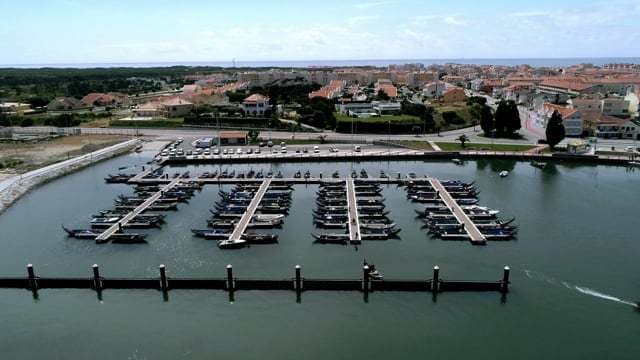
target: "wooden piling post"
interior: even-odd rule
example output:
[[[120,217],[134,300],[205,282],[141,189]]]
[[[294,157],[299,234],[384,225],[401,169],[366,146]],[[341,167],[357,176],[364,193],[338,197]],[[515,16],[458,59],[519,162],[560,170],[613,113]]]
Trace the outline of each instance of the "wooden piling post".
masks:
[[[162,291],[165,292],[166,292],[168,288],[168,284],[166,274],[166,269],[164,264],[162,264],[159,266],[160,278],[160,286]]]
[[[94,286],[95,290],[100,291],[102,290],[102,282],[99,271],[99,267],[97,264],[93,264],[92,268],[93,272],[93,278]]]
[[[234,285],[233,274],[233,268],[231,264],[230,264],[226,266],[227,276],[227,281],[226,283],[228,292],[229,291],[233,291],[235,287]]]
[[[509,291],[508,286],[509,288],[510,266],[505,266],[503,270],[503,278],[501,282],[501,291],[502,293],[506,293]]]
[[[370,274],[370,269],[368,265],[365,265],[363,268],[363,290],[365,293],[365,294],[369,292]]]
[[[31,290],[35,291],[38,287],[34,269],[32,264],[28,264],[27,266],[28,280],[28,285]]]
[[[431,285],[431,290],[434,294],[435,293],[439,292],[440,286],[439,271],[439,267],[437,264],[433,269],[433,277]]]
[[[300,265],[296,265],[295,270],[295,289],[297,292],[301,292],[302,290],[302,284],[301,271],[301,267]]]

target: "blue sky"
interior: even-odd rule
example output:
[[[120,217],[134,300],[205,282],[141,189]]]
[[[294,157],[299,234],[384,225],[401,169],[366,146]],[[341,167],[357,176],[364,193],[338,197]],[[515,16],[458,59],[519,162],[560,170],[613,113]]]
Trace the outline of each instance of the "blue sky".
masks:
[[[640,0],[586,1],[573,0],[555,1],[543,0],[522,2],[497,0],[471,1],[367,0],[283,1],[248,0],[238,1],[190,0],[175,1],[155,0],[0,0],[0,45],[0,64],[29,64],[107,62],[215,61],[307,60],[468,58],[614,57],[640,56]]]

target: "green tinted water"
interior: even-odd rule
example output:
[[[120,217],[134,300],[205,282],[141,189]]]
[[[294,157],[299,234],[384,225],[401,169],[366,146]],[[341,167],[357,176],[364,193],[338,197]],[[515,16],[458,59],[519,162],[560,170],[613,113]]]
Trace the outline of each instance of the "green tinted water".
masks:
[[[280,244],[221,252],[214,243],[191,237],[190,228],[205,228],[209,208],[217,199],[218,186],[209,186],[176,212],[170,213],[163,229],[150,231],[149,244],[137,246],[100,245],[66,238],[59,226],[86,227],[93,211],[111,206],[117,194],[132,192],[127,185],[105,185],[101,178],[121,167],[144,163],[145,156],[133,155],[114,159],[57,180],[30,192],[0,217],[0,275],[9,276],[23,275],[25,263],[33,262],[39,275],[89,276],[92,263],[99,263],[104,276],[156,276],[159,263],[165,263],[171,276],[223,276],[225,264],[233,263],[237,276],[279,278],[291,276],[295,264],[301,264],[305,276],[336,278],[358,278],[363,257],[374,262],[390,278],[428,278],[433,265],[440,265],[444,279],[500,279],[502,265],[512,266],[512,291],[503,304],[498,293],[447,293],[433,300],[430,294],[398,293],[374,293],[366,304],[359,293],[304,293],[298,305],[292,292],[238,292],[231,304],[226,293],[214,291],[171,292],[167,303],[155,291],[106,291],[101,303],[91,291],[41,291],[37,301],[26,291],[0,290],[3,335],[0,339],[0,352],[7,358],[92,358],[102,359],[249,358],[450,358],[534,359],[635,358],[639,352],[640,314],[613,298],[628,300],[640,299],[640,274],[637,260],[640,248],[636,234],[639,202],[638,173],[615,167],[556,165],[542,171],[523,163],[496,161],[467,162],[464,166],[435,162],[239,165],[235,169],[262,168],[292,174],[299,169],[327,175],[337,169],[346,176],[351,169],[426,174],[445,179],[476,180],[482,204],[501,210],[504,217],[516,216],[520,229],[517,241],[475,247],[465,242],[445,242],[428,237],[412,213],[418,206],[407,201],[402,190],[393,186],[383,189],[392,217],[403,230],[399,240],[366,243],[356,252],[352,247],[313,245],[309,235],[314,229],[310,219],[317,187],[296,186],[291,212],[280,233]],[[191,166],[191,173],[213,170],[213,166]],[[508,178],[498,178],[497,171],[513,170]]]

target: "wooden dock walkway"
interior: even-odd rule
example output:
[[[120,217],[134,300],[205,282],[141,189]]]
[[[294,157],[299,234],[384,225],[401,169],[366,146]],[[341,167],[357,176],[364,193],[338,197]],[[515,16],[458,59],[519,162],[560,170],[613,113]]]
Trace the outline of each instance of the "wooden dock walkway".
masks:
[[[234,230],[230,236],[228,240],[236,241],[240,240],[248,225],[254,217],[255,212],[257,208],[261,202],[273,179],[269,178],[263,181],[259,188],[254,195],[252,200],[247,209],[240,219]]]
[[[362,239],[360,228],[359,218],[358,214],[357,201],[355,190],[354,180],[350,178],[346,180],[347,205],[348,209],[348,218],[349,226],[350,242],[353,244],[357,244],[361,243]]]
[[[164,193],[170,190],[180,183],[184,181],[184,179],[176,178],[169,183],[160,190],[154,194],[133,210],[126,215],[113,225],[102,233],[96,238],[96,242],[106,242],[114,234],[122,228],[128,223],[143,212],[159,199],[160,199],[163,194]]]
[[[438,179],[433,178],[429,178],[429,182],[434,189],[437,190],[440,197],[458,221],[464,228],[473,244],[482,245],[486,244],[486,239],[485,237],[457,203]]]
[[[135,175],[135,176],[130,179],[129,179],[128,183],[137,183],[141,180],[145,179],[145,177],[149,175],[155,171],[161,168],[162,167],[157,167],[149,166],[148,168]]]
[[[329,176],[321,178],[320,177],[302,178],[270,178],[274,184],[283,183],[304,185],[309,184],[334,183],[344,183],[345,178],[333,178]],[[198,183],[205,185],[240,184],[260,183],[265,179],[221,178],[191,178],[186,178],[183,180]],[[387,184],[402,185],[409,181],[425,181],[429,178],[420,178],[410,179],[404,178],[379,178],[353,179],[356,181],[364,183],[372,183]],[[129,180],[129,184],[148,185],[152,185],[165,184],[169,183],[172,179],[162,178],[139,178]]]

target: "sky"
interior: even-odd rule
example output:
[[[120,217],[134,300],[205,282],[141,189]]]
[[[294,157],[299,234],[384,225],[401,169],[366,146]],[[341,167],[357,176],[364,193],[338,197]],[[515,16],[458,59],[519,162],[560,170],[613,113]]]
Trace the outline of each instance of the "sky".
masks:
[[[587,0],[537,1],[470,0],[466,1],[372,0],[277,1],[259,0],[227,1],[203,0],[0,0],[0,64],[112,63],[117,62],[249,61],[416,59],[541,58],[580,57],[640,57],[640,0],[591,1]]]

